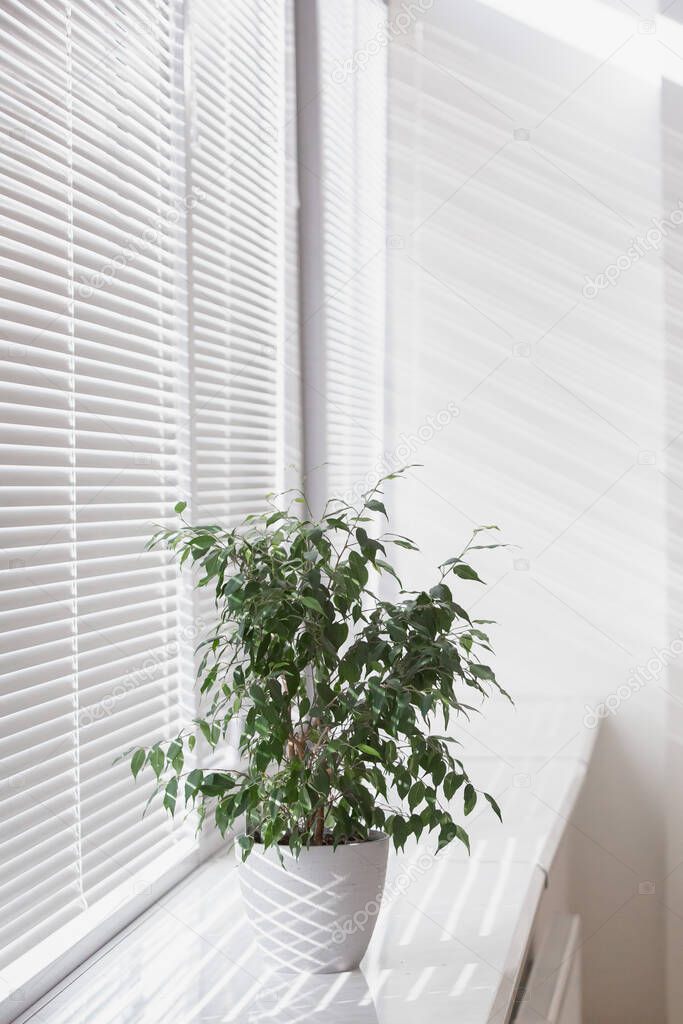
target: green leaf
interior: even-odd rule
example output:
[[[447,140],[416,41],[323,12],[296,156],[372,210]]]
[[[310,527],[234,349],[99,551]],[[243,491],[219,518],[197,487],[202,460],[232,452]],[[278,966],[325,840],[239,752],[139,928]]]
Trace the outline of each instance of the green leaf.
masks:
[[[469,838],[467,832],[449,818],[441,824],[438,842],[437,852],[456,839],[460,840],[470,852]]]
[[[198,724],[201,732],[208,744],[214,749],[219,737],[216,727],[210,725],[206,720],[200,720]]]
[[[482,664],[471,664],[470,667],[472,673],[476,678],[495,682],[495,676],[490,667]]]
[[[173,777],[168,783],[166,787],[163,802],[164,807],[173,817],[175,810],[178,786],[178,781],[177,777]]]
[[[382,756],[380,752],[373,747],[364,743],[360,743],[357,745],[357,749],[371,756],[381,760]]]
[[[238,843],[242,850],[242,861],[246,860],[254,845],[254,839],[252,835],[242,835],[238,836]]]
[[[425,786],[421,781],[417,781],[411,788],[408,795],[408,802],[411,811],[423,801],[425,794]]]
[[[460,826],[456,825],[456,830],[455,837],[464,844],[469,854],[470,852],[470,845],[469,836],[465,829]]]
[[[306,607],[316,611],[320,613],[320,614],[324,614],[324,610],[317,599],[311,596],[303,595],[299,599]]]
[[[158,780],[165,765],[165,757],[164,753],[156,743],[150,751],[148,756],[148,760]]]
[[[502,548],[508,548],[512,546],[508,544],[502,543],[497,544],[475,545],[469,545],[467,551],[477,550],[488,550]]]
[[[449,800],[453,798],[453,797],[464,781],[465,776],[450,771],[443,780],[443,788],[445,797]]]
[[[146,757],[146,753],[144,749],[141,748],[135,751],[131,759],[131,771],[135,779],[145,763]]]
[[[214,538],[210,535],[201,535],[195,537],[192,541],[192,548],[197,552],[201,553],[207,551],[215,542]]]
[[[232,811],[233,801],[229,798],[218,803],[215,810],[215,817],[216,825],[223,837],[226,831],[229,827],[233,819]]]
[[[174,505],[174,510],[176,514],[181,515],[185,510],[187,506],[187,502],[183,501],[179,501]]]
[[[463,579],[476,581],[482,583],[484,583],[472,567],[464,563],[458,563],[453,565],[451,570],[453,574]]]
[[[500,808],[494,797],[487,793],[484,793],[484,797],[488,802],[492,809],[502,823],[502,816]]]
[[[392,837],[396,849],[398,850],[404,847],[409,834],[407,825],[405,821],[399,817],[394,817],[393,822]]]
[[[223,595],[227,597],[240,590],[243,584],[243,579],[239,574],[235,574],[226,581],[223,588]]]
[[[477,799],[477,794],[475,788],[469,782],[464,789],[464,812],[466,816],[469,815],[476,805]]]
[[[374,561],[376,566],[392,576],[400,585],[401,583],[400,578],[394,569],[389,563],[382,559],[378,558]]]
[[[388,517],[385,506],[381,501],[375,499],[371,499],[366,502],[366,507],[372,511],[376,511],[382,513],[388,520]]]
[[[200,769],[192,769],[186,777],[184,795],[185,793],[185,802],[187,803],[195,798],[196,796],[203,778],[203,771]]]
[[[218,664],[215,664],[206,675],[201,685],[200,690],[201,693],[206,693],[215,683],[217,676],[218,668]]]
[[[455,612],[458,617],[463,619],[468,622],[471,623],[470,617],[466,610],[456,603],[454,601],[452,605]]]
[[[178,739],[174,739],[168,746],[166,755],[169,762],[173,762],[173,761],[182,751],[182,742]]]

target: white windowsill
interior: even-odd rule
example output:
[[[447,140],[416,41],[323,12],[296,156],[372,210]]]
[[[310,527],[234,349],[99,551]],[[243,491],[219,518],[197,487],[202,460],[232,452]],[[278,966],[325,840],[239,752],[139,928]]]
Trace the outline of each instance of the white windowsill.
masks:
[[[90,957],[214,853],[220,845],[220,835],[201,835],[199,843],[184,839],[160,856],[154,863],[135,875],[18,959],[0,973],[0,1024],[12,1024],[19,1015],[70,974],[86,963]]]
[[[582,725],[583,707],[575,698],[522,701],[515,713],[503,708],[465,730],[468,768],[478,784],[498,795],[508,812],[503,826],[483,809],[471,815],[472,857],[456,845],[440,853],[428,869],[408,875],[408,864],[430,847],[428,843],[391,857],[382,913],[361,970],[342,975],[298,976],[272,974],[260,955],[241,905],[232,855],[212,858],[17,1020],[15,1024],[106,1024],[151,1024],[155,1022],[220,1022],[325,1020],[325,1024],[353,1022],[411,1024],[417,1019],[466,1020],[471,1024],[508,1020],[546,880],[586,772],[596,734]]]

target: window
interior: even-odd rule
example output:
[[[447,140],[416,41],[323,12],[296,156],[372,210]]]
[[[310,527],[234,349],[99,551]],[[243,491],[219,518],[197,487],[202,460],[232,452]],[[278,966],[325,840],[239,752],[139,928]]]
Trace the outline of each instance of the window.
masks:
[[[201,517],[236,523],[263,501],[265,494],[282,489],[281,429],[281,365],[285,327],[283,312],[284,280],[284,68],[285,46],[284,5],[278,0],[236,0],[228,5],[210,0],[197,0],[191,11],[191,83],[189,160],[191,190],[200,197],[191,213],[191,227],[192,419],[194,435],[194,512]]]
[[[380,0],[333,4],[317,0],[297,4],[300,38],[306,38],[312,57],[299,71],[300,177],[303,201],[304,252],[303,327],[306,390],[304,394],[306,465],[315,509],[331,494],[356,499],[382,471],[384,340],[385,335],[387,50],[388,34],[386,4]]]
[[[0,533],[3,560],[1,686],[0,970],[10,989],[74,941],[72,928],[117,893],[122,905],[137,895],[140,872],[185,858],[196,847],[191,827],[154,806],[142,817],[151,786],[132,782],[127,764],[113,761],[123,750],[174,732],[192,711],[193,652],[197,627],[211,615],[210,601],[199,605],[164,554],[143,550],[154,523],[167,521],[179,496],[188,500],[193,518],[237,522],[269,493],[300,481],[304,392],[298,289],[313,251],[323,265],[325,377],[319,381],[328,409],[319,427],[329,451],[329,488],[347,489],[369,472],[380,442],[384,283],[384,55],[336,82],[332,62],[350,59],[385,19],[384,4],[371,0],[319,10],[315,60],[327,80],[318,100],[321,214],[315,237],[299,237],[298,213],[302,156],[294,65],[312,56],[294,29],[293,4],[272,0],[138,0],[6,1],[0,10],[2,257],[0,264],[2,372],[0,383],[2,490]]]
[[[383,421],[382,386],[384,347],[386,234],[385,196],[386,190],[386,44],[386,6],[383,0],[368,0],[357,4],[321,4],[319,45],[322,86],[320,123],[323,291],[326,357],[324,388],[327,410],[327,492],[357,498],[381,471]]]
[[[49,10],[17,3],[4,5],[0,18],[9,43],[3,83],[11,129],[3,150],[4,259],[3,492],[2,546],[11,552],[4,592],[4,621],[12,650],[4,658],[2,764],[12,793],[6,801],[2,863],[3,921],[0,937],[3,964],[15,959],[149,860],[174,830],[159,808],[141,818],[150,787],[131,788],[125,766],[111,763],[123,748],[177,725],[179,678],[173,644],[179,620],[175,574],[162,555],[142,551],[150,520],[164,517],[177,489],[176,241],[170,212],[174,207],[170,10],[152,5],[54,4]]]

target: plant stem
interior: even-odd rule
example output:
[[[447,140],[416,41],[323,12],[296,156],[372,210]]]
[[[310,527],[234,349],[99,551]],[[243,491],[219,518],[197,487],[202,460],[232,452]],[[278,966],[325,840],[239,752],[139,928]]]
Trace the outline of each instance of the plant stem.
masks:
[[[324,807],[321,807],[316,810],[315,815],[316,823],[314,837],[314,845],[319,846],[323,845],[323,835],[324,829],[325,811]]]

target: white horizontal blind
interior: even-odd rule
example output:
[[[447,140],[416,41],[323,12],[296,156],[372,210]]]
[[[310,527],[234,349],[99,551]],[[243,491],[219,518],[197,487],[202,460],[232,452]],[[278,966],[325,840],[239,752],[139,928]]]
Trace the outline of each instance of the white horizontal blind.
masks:
[[[0,394],[2,479],[1,483],[0,535],[2,566],[1,623],[4,641],[0,658],[0,770],[2,774],[0,837],[0,965],[5,965],[83,908],[79,863],[78,769],[75,720],[77,651],[75,628],[76,584],[73,572],[75,551],[74,476],[72,211],[70,165],[70,50],[66,3],[54,3],[48,11],[9,1],[0,10],[2,136],[0,142],[0,213],[2,256],[0,264],[2,367]]]
[[[383,0],[355,0],[345,3],[319,2],[321,95],[320,106],[322,169],[322,245],[327,424],[327,490],[332,495],[357,496],[382,468],[384,340],[385,336],[386,173],[386,112],[387,8]]]
[[[4,783],[0,840],[1,964],[10,962],[154,858],[170,840],[172,825],[159,808],[140,820],[151,784],[132,785],[128,767],[111,763],[123,749],[167,734],[178,722],[177,581],[165,557],[142,551],[153,521],[165,517],[177,492],[175,435],[179,416],[176,392],[175,236],[171,214],[176,200],[171,161],[171,6],[163,1],[59,3],[9,0],[0,11],[3,107],[11,131],[3,140],[1,174],[4,249],[0,272],[3,295],[2,451],[3,475],[2,545],[6,571],[2,610],[10,652],[3,657],[1,754]]]
[[[282,486],[282,415],[284,311],[284,229],[285,169],[283,119],[285,86],[285,6],[282,0],[196,0],[192,7],[192,119],[190,139],[190,181],[200,198],[192,211],[190,224],[193,409],[195,464],[194,515],[197,520],[219,520],[231,525],[264,505],[264,496]]]
[[[172,173],[171,5],[161,0],[85,0],[73,6],[71,33],[73,92],[72,125],[75,397],[75,471],[78,668],[78,728],[83,888],[86,897],[96,897],[150,858],[172,828],[158,802],[143,820],[141,816],[152,786],[149,781],[132,788],[128,765],[111,763],[123,749],[152,741],[178,727],[179,676],[174,644],[178,622],[176,572],[164,554],[143,552],[153,522],[165,519],[178,492],[176,435],[175,356],[174,233],[172,217],[177,201]]]
[[[284,124],[285,58],[285,7],[281,0],[193,0],[190,9],[190,41],[191,89],[188,105],[188,182],[198,200],[189,212],[188,237],[192,468],[191,504],[193,521],[237,525],[245,515],[264,508],[266,495],[283,489],[284,443],[285,230],[285,171]],[[214,601],[208,590],[198,590],[193,597],[194,615],[205,631],[215,617]],[[203,764],[225,764],[238,756],[235,751],[211,750],[202,742],[196,750]],[[228,733],[231,745],[237,746],[237,728]]]

